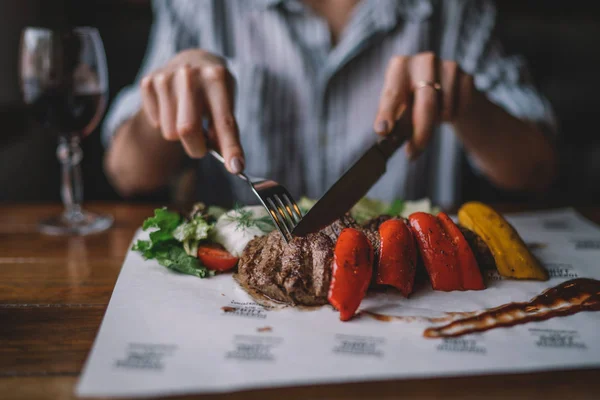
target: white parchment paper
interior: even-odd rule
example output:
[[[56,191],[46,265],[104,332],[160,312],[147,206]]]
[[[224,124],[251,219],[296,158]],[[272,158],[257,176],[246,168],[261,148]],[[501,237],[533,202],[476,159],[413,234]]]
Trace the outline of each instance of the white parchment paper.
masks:
[[[152,261],[144,261],[139,254],[130,251],[126,258],[100,329],[76,389],[79,396],[152,396],[172,394],[224,392],[254,388],[420,377],[454,376],[600,366],[600,312],[589,312],[449,339],[428,339],[423,337],[424,328],[435,326],[424,317],[444,317],[446,312],[477,311],[515,301],[527,301],[547,288],[577,277],[600,278],[600,229],[571,209],[513,215],[508,217],[527,243],[537,243],[535,254],[542,260],[552,277],[548,282],[502,280],[494,273],[488,275],[486,291],[434,292],[428,287],[419,287],[408,300],[393,292],[369,294],[361,306],[362,310],[416,318],[383,322],[364,315],[345,323],[339,321],[337,312],[328,306],[312,310],[285,309],[271,310],[256,303],[227,274],[204,280],[174,273]]]

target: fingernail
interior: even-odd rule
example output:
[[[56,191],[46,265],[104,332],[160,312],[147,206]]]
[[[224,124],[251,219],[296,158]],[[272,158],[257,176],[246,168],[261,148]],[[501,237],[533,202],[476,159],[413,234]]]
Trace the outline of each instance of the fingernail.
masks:
[[[233,157],[230,161],[230,167],[232,172],[236,174],[240,173],[242,172],[244,168],[244,164],[242,159],[238,157]]]
[[[380,134],[387,133],[388,131],[388,122],[384,120],[380,121],[376,124],[376,133]]]

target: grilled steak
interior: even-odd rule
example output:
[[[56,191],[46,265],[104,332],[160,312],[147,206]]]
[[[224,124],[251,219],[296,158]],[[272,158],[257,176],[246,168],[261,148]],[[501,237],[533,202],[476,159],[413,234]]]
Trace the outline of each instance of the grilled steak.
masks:
[[[238,265],[238,280],[244,285],[257,290],[270,298],[281,301],[286,301],[286,296],[279,282],[277,274],[281,269],[281,257],[286,243],[274,232],[266,236],[256,238],[250,241],[244,250]]]
[[[287,245],[278,231],[273,231],[269,235],[253,239],[245,249],[239,262],[237,279],[244,285],[256,290],[274,300],[295,305],[320,305],[327,304],[327,297],[331,279],[331,269],[333,258],[333,250],[339,233],[346,227],[358,227],[357,223],[349,216],[345,216],[319,232],[302,237],[296,237]]]
[[[331,267],[333,259],[333,251],[335,242],[329,237],[322,233],[318,233],[299,238],[293,239],[284,251],[282,258],[282,270],[287,274],[283,282],[284,288],[293,303],[308,305],[326,304],[331,278]]]
[[[302,237],[295,238],[287,245],[278,231],[273,231],[269,235],[252,240],[245,249],[240,260],[238,268],[238,280],[243,284],[260,292],[274,300],[295,305],[321,305],[327,303],[327,297],[331,276],[331,265],[333,258],[334,241],[328,236],[321,232]]]
[[[328,236],[335,242],[336,242],[339,235],[343,229],[350,227],[356,228],[360,228],[359,224],[348,214],[335,221],[330,225],[322,230],[320,231]]]

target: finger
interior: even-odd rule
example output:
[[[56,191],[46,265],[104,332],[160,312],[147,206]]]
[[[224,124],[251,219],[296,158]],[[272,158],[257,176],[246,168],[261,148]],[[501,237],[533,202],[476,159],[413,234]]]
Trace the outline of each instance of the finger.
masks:
[[[150,123],[154,128],[159,128],[159,115],[156,90],[155,92],[153,82],[152,76],[147,76],[142,79],[140,86],[141,86],[142,100],[142,108]]]
[[[459,90],[459,83],[458,79],[460,72],[457,63],[453,61],[442,61],[441,66],[440,82],[442,87],[441,94],[442,101],[441,108],[441,117],[442,121],[452,121],[456,115],[457,98]]]
[[[206,129],[207,142],[208,142],[207,146],[211,146],[218,150],[219,154],[221,152],[218,141],[215,128],[210,118],[209,117],[207,121],[208,123]]]
[[[154,88],[158,96],[159,118],[160,125],[163,136],[166,140],[173,141],[179,140],[176,128],[176,99],[173,94],[172,83],[172,74],[168,73],[159,73],[154,79]]]
[[[375,132],[379,134],[386,134],[390,132],[402,112],[404,104],[406,103],[410,95],[410,81],[408,73],[408,58],[403,56],[396,56],[390,62],[386,72],[378,110],[374,125]]]
[[[472,76],[466,73],[459,68],[457,76],[457,84],[456,107],[455,105],[456,113],[455,118],[459,116],[464,114],[471,106],[471,104],[475,90],[474,80]]]
[[[434,127],[439,115],[438,106],[438,94],[436,89],[430,86],[416,87],[421,82],[437,82],[436,59],[433,53],[426,53],[414,57],[411,63],[411,73],[415,90],[413,108],[413,136],[407,145],[406,150],[410,159],[416,158],[426,147],[432,136]]]
[[[217,65],[202,70],[202,75],[203,83],[207,105],[209,109],[220,149],[225,161],[226,168],[232,173],[239,173],[243,171],[245,163],[243,151],[240,142],[238,128],[232,111],[233,105],[233,99],[231,96],[231,85],[227,82],[230,78],[228,72],[224,67]]]
[[[193,74],[194,73],[189,66],[184,66],[177,71],[176,78],[177,109],[176,120],[176,129],[186,153],[193,158],[198,158],[203,157],[206,153],[206,143],[202,127],[202,117],[203,113],[200,94],[196,78]]]

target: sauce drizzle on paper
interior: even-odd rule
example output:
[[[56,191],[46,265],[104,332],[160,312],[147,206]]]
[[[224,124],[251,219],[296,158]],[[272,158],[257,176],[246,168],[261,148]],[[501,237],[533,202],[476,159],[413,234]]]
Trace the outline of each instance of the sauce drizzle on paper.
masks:
[[[471,333],[485,331],[500,327],[508,327],[533,321],[541,321],[556,317],[570,315],[585,311],[600,311],[600,280],[579,278],[564,282],[557,286],[548,289],[528,302],[518,302],[510,303],[484,311],[473,316],[456,320],[442,326],[427,328],[422,335],[428,338],[435,338],[456,337]]]

